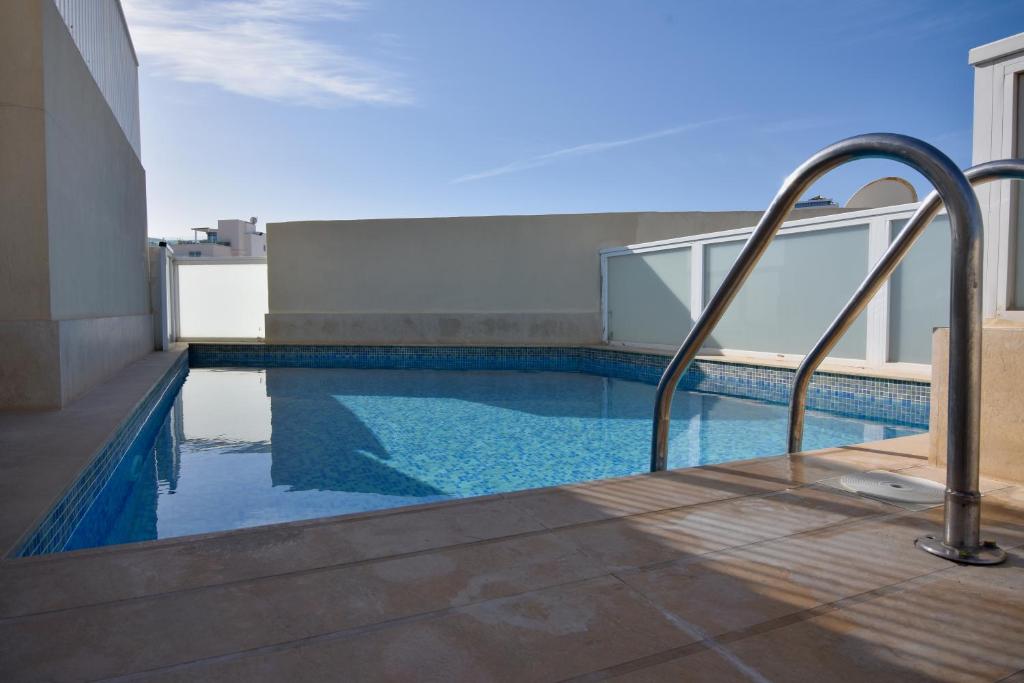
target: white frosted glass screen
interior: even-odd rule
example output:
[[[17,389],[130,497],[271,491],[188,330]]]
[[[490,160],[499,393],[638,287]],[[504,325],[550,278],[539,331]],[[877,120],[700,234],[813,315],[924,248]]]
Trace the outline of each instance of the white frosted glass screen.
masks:
[[[608,323],[609,341],[615,341],[669,345],[679,345],[691,327],[690,299],[691,291],[691,248],[608,257],[607,262]]]
[[[936,327],[948,325],[949,303],[951,238],[948,217],[939,215],[924,231],[893,275],[890,284],[890,326],[889,360],[896,362],[931,363],[931,332]],[[891,237],[895,237],[908,220],[898,220],[891,223]]]
[[[268,311],[267,265],[263,263],[215,264],[191,263],[178,265],[178,307],[180,324],[179,337],[185,339],[210,338],[237,339],[252,339],[264,337],[264,316]]]
[[[867,273],[868,230],[866,224],[823,231],[806,232],[777,237],[768,248],[704,346],[711,348],[791,354],[806,354],[849,299]],[[745,242],[741,241],[705,245],[704,286],[705,305],[719,287]],[[862,314],[831,353],[833,357],[861,359],[865,357],[866,341],[866,323]]]

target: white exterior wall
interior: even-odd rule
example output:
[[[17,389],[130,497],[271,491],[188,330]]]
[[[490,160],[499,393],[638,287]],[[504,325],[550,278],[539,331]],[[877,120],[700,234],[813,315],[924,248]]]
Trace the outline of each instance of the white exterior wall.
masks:
[[[202,257],[205,258],[224,258],[232,256],[232,250],[230,247],[212,242],[199,242],[197,243],[181,243],[174,245],[175,254],[176,258],[182,259]]]
[[[240,219],[223,219],[218,221],[218,241],[230,243],[230,255],[241,257],[266,257],[266,236],[257,232],[254,224]]]
[[[137,70],[138,62],[124,16],[120,0],[55,0],[56,5],[96,83],[137,156],[141,156],[138,84]]]
[[[1024,77],[1024,32],[971,50],[969,60],[975,69],[973,151],[973,164],[1000,159],[1024,156],[1024,135],[1021,131],[1024,113],[1020,111],[1021,82]],[[1024,321],[1024,302],[1014,302],[1012,294],[1016,280],[1024,274],[1014,274],[1014,263],[1019,240],[1024,239],[1016,214],[1020,204],[1020,191],[1010,180],[978,186],[977,192],[985,220],[984,311],[986,316]]]

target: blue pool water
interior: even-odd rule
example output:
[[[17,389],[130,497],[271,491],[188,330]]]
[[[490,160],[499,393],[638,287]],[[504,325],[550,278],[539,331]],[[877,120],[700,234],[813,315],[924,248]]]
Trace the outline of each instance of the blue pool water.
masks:
[[[579,373],[545,372],[279,368],[259,369],[193,369],[152,437],[129,452],[67,545],[68,549],[171,537],[640,473],[648,470],[654,387],[648,384]],[[785,452],[785,406],[712,394],[679,391],[674,402],[670,449],[670,468],[702,465]],[[919,433],[920,429],[811,412],[807,416],[804,447],[811,449]]]

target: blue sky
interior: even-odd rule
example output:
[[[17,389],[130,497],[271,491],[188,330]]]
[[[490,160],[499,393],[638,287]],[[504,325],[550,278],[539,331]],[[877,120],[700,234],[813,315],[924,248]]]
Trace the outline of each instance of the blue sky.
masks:
[[[150,235],[185,236],[191,227],[213,224],[217,218],[259,216],[261,222],[312,219],[577,212],[763,209],[794,167],[822,146],[852,134],[875,131],[903,132],[933,142],[963,167],[970,163],[973,74],[966,61],[969,48],[1024,30],[1024,3],[1018,0],[821,2],[594,0],[123,0],[140,61],[143,162],[147,170]],[[844,202],[864,181],[899,173],[925,190],[923,179],[893,163],[867,160],[833,172],[814,189]]]

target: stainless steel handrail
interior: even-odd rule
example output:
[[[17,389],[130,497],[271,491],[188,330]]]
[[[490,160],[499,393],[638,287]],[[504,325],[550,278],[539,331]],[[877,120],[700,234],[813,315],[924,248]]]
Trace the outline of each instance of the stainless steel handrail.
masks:
[[[811,350],[804,358],[796,371],[789,405],[788,452],[795,453],[802,450],[806,398],[812,375],[867,306],[871,299],[888,279],[923,232],[942,208],[942,201],[937,192],[933,192],[928,195],[873,268],[845,306]],[[965,171],[965,175],[970,183],[975,186],[999,180],[1024,180],[1024,160],[1010,159],[979,164]]]
[[[925,199],[879,260],[843,309],[800,364],[795,375],[789,406],[788,451],[792,453],[802,451],[806,398],[812,375],[865,308],[881,286],[888,279],[919,237],[941,209],[942,201],[937,192],[932,192]],[[999,180],[1024,180],[1024,159],[1007,159],[980,164],[964,171],[968,181],[975,186]],[[966,484],[968,492],[978,493],[977,467],[968,477],[968,482],[960,481],[958,472],[950,466],[946,475],[957,474],[958,481],[949,480],[946,487],[956,492],[956,486]],[[947,519],[942,545],[952,548],[958,546],[957,538],[964,535],[957,528],[957,521]],[[980,514],[964,515],[972,525],[975,519],[980,526]],[[980,528],[966,534],[973,538],[980,538]],[[926,541],[922,541],[922,547],[929,549]]]
[[[927,177],[946,204],[952,230],[950,337],[948,415],[948,484],[946,495],[946,532],[943,545],[949,545],[949,552],[938,554],[965,562],[969,558],[982,564],[1001,561],[998,549],[980,544],[980,500],[976,484],[978,476],[982,310],[981,299],[983,234],[980,207],[968,179],[945,154],[925,142],[903,135],[877,133],[852,137],[836,143],[816,153],[787,178],[724,279],[665,370],[657,387],[652,436],[651,471],[667,469],[671,402],[678,383],[801,195],[822,175],[847,162],[863,158],[885,158],[905,163]]]

